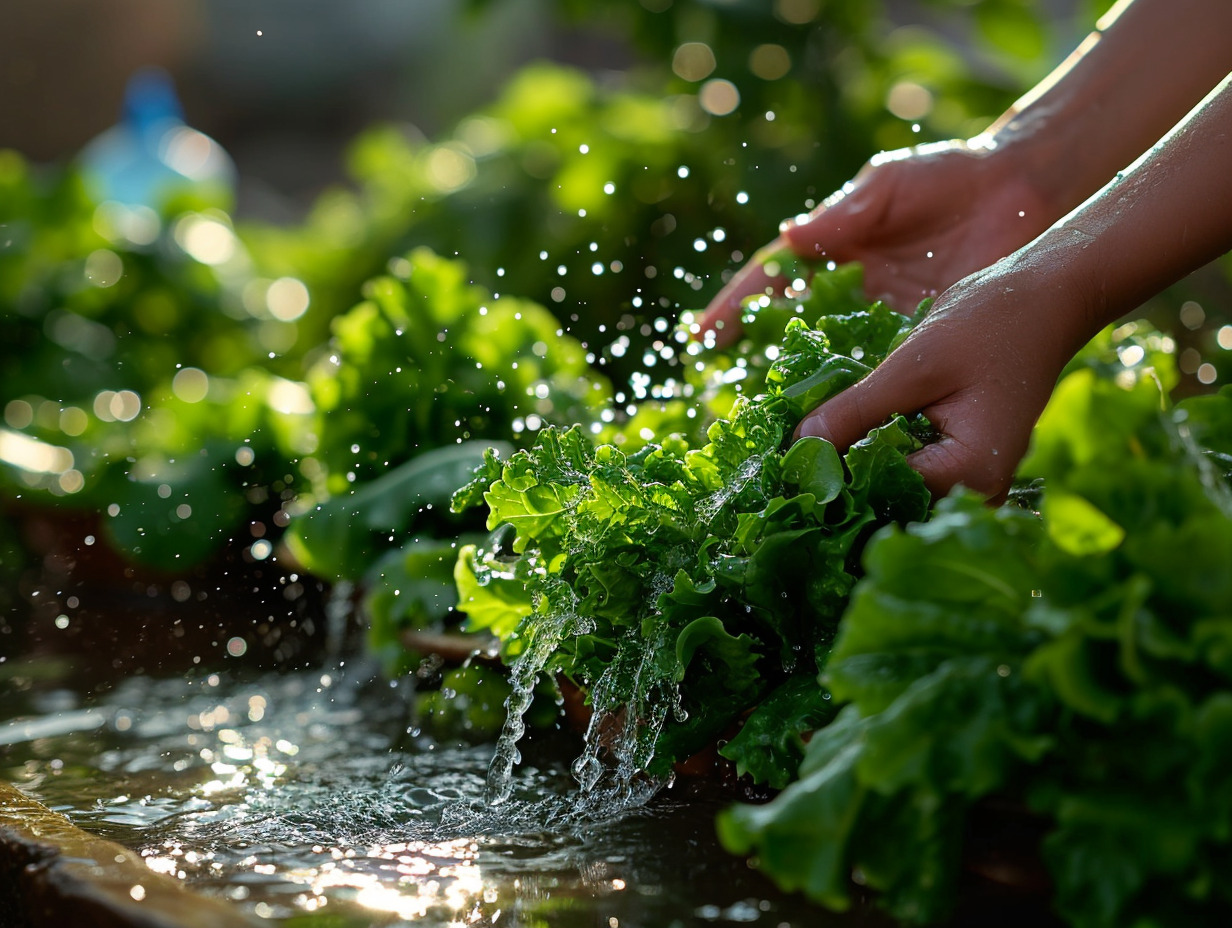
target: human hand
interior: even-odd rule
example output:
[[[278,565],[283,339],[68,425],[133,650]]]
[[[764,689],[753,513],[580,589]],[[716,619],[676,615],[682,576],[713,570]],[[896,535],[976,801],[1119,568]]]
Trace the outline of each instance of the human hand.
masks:
[[[934,296],[964,277],[1013,252],[1048,227],[1060,214],[1031,184],[1032,173],[1013,144],[1001,145],[978,139],[923,145],[875,156],[845,187],[808,215],[784,223],[779,236],[737,272],[708,305],[700,321],[700,332],[714,331],[716,345],[729,344],[739,336],[741,306],[746,297],[767,292],[781,294],[791,284],[767,258],[786,247],[803,258],[863,263],[866,294],[909,314],[922,299]]]
[[[808,414],[796,429],[796,436],[822,436],[843,451],[896,413],[926,415],[940,438],[907,458],[936,498],[960,483],[998,502],[1005,498],[1017,466],[1027,448],[1032,428],[1049,397],[1062,368],[1091,334],[1087,306],[1082,291],[1044,263],[1007,273],[1003,262],[968,278],[943,293],[922,323],[868,376]]]
[[[1232,201],[1232,177],[1227,170],[1226,141],[1232,132],[1232,78],[1230,74],[1162,142],[1065,218],[1021,248],[949,288],[937,300],[930,313],[888,357],[864,379],[817,408],[797,427],[798,435],[820,435],[844,450],[894,413],[923,413],[940,433],[939,440],[908,457],[934,495],[945,494],[959,482],[998,501],[1005,496],[1034,424],[1065,364],[1098,330],[1141,304],[1143,300],[1232,248],[1232,213],[1209,205]]]

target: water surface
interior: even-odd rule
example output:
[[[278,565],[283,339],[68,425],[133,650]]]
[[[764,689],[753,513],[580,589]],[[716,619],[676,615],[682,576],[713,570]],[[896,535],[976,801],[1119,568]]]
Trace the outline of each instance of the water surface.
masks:
[[[598,795],[581,804],[569,766],[581,743],[565,732],[525,742],[508,801],[493,807],[483,801],[492,746],[437,742],[417,732],[412,689],[355,667],[259,676],[207,673],[167,680],[132,677],[102,695],[86,696],[62,688],[15,694],[0,719],[0,774],[94,833],[140,850],[152,869],[177,876],[202,892],[228,899],[251,913],[291,926],[599,926],[761,925],[776,928],[885,924],[864,912],[838,918],[778,891],[744,862],[721,851],[714,836],[713,815],[734,797],[713,784],[679,782],[648,799]]]

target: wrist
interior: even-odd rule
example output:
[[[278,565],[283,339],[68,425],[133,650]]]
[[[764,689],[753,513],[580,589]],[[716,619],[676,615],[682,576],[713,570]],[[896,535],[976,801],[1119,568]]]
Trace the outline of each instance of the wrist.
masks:
[[[1058,224],[1050,228],[1033,241],[990,267],[987,272],[996,282],[986,281],[1006,293],[1022,294],[1022,299],[1012,301],[1024,308],[1023,318],[1016,320],[1025,325],[1026,336],[1057,374],[1071,358],[1105,326],[1122,314],[1109,303],[1099,268],[1093,265],[1098,261],[1099,249],[1092,247],[1092,236],[1077,228]]]
[[[1105,166],[1089,157],[1090,143],[1081,137],[1082,120],[1066,119],[1064,113],[1040,101],[1020,108],[1018,103],[985,132],[971,140],[971,145],[986,148],[989,160],[998,164],[998,171],[1008,177],[1014,177],[1029,188],[1046,213],[1046,226],[1056,221],[1078,206],[1107,180]]]

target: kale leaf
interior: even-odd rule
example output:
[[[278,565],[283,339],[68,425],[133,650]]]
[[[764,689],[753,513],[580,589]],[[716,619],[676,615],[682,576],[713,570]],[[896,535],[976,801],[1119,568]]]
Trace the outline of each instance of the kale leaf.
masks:
[[[591,739],[577,770],[585,786],[604,772],[599,754],[612,754],[617,775],[662,774],[731,728],[753,707],[762,706],[747,734],[729,745],[729,753],[750,776],[779,786],[794,777],[804,729],[830,717],[817,676],[855,579],[860,548],[877,526],[925,518],[930,497],[904,456],[921,446],[918,426],[898,417],[841,455],[818,437],[791,443],[791,431],[803,412],[859,379],[910,323],[880,303],[849,312],[848,295],[839,301],[842,313],[826,313],[825,299],[840,291],[820,283],[804,307],[819,319],[812,325],[793,313],[761,394],[738,397],[728,416],[711,423],[702,442],[680,434],[660,435],[634,452],[594,442],[582,427],[542,429],[534,446],[504,458],[489,454],[472,482],[455,496],[455,510],[486,502],[491,542],[463,550],[455,573],[469,629],[494,631],[511,666],[515,692],[527,692],[541,675],[562,677],[585,692],[593,714]],[[510,748],[522,731],[515,704],[504,737]],[[811,689],[803,704],[784,695]]]

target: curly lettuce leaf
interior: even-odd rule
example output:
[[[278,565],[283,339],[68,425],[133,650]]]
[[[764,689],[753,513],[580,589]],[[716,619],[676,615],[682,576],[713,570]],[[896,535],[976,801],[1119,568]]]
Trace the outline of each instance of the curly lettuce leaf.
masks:
[[[734,762],[738,775],[749,777],[753,782],[781,790],[795,780],[806,748],[806,736],[828,724],[836,715],[837,705],[828,689],[819,685],[815,674],[803,673],[790,676],[773,691],[764,697],[743,722],[738,732],[719,751],[720,755]]]
[[[483,493],[490,529],[505,525],[514,536],[508,552],[467,551],[457,566],[462,609],[478,613],[476,623],[499,632],[522,687],[542,675],[562,675],[585,691],[596,715],[622,719],[625,746],[614,749],[620,763],[661,773],[731,727],[788,679],[815,677],[858,572],[858,552],[877,525],[926,518],[930,500],[921,480],[904,460],[921,442],[907,420],[893,419],[843,455],[816,437],[792,444],[790,435],[804,403],[817,402],[863,375],[910,322],[885,308],[842,305],[846,312],[821,316],[814,328],[801,317],[791,320],[763,394],[738,397],[728,416],[712,421],[701,440],[678,434],[657,437],[633,451],[594,442],[583,428],[543,428],[533,445],[500,462],[491,456],[454,500],[455,509],[468,507]],[[799,720],[772,711],[759,721],[764,737],[743,742],[744,766],[777,783],[790,778],[799,758],[788,746],[800,740]],[[524,584],[524,594],[491,595],[497,580]],[[834,343],[862,356],[862,362],[831,349]],[[514,738],[520,731],[515,719],[507,730]]]
[[[1042,850],[1055,882],[1055,907],[1069,922],[1082,928],[1138,924],[1205,924],[1232,903],[1221,874],[1232,857],[1232,802],[1225,787],[1227,750],[1232,742],[1232,579],[1232,522],[1210,465],[1220,438],[1206,424],[1225,420],[1232,397],[1221,393],[1183,410],[1162,410],[1158,390],[1147,377],[1101,380],[1092,366],[1080,365],[1059,387],[1039,426],[1024,472],[1044,482],[1042,516],[1010,508],[992,510],[965,494],[942,500],[928,522],[882,529],[864,551],[865,572],[841,621],[823,676],[845,708],[809,742],[797,779],[767,806],[733,808],[719,820],[722,841],[738,853],[751,853],[775,879],[839,910],[851,904],[854,872],[898,919],[926,924],[944,918],[952,906],[970,809],[990,796],[1026,807],[1051,829]]]

